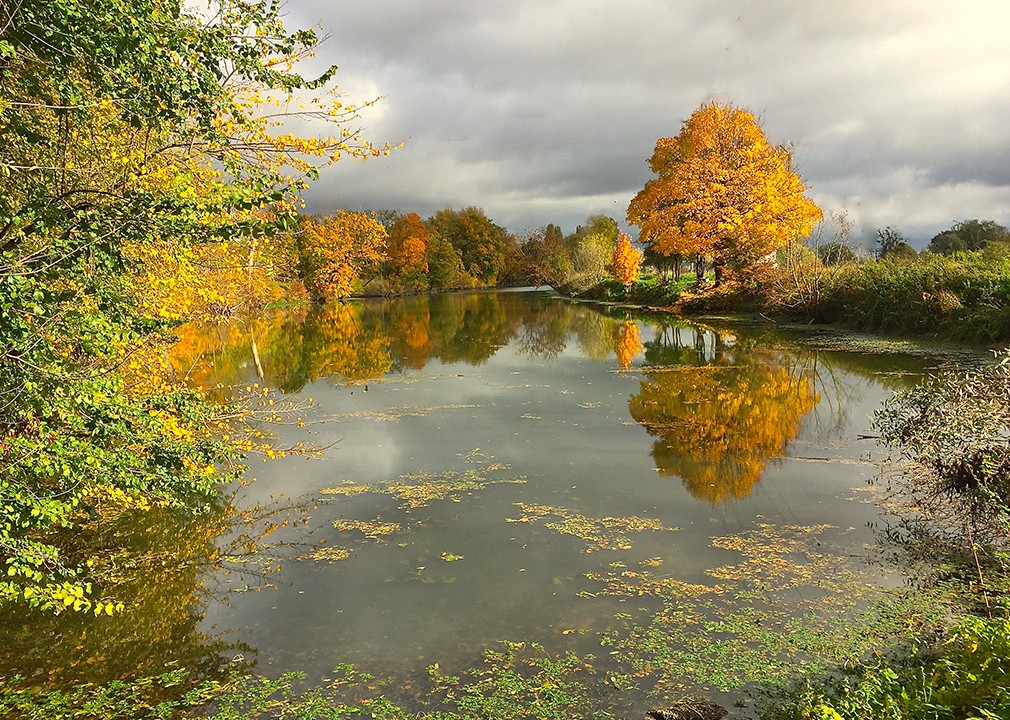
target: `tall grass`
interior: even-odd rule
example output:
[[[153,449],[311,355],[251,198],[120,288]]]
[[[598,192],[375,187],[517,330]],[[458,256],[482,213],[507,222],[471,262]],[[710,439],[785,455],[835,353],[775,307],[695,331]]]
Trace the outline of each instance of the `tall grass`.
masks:
[[[1010,258],[988,258],[981,253],[967,253],[949,256],[924,253],[914,258],[869,260],[828,267],[811,264],[787,274],[783,269],[777,281],[767,283],[763,290],[766,304],[771,308],[803,315],[816,322],[844,324],[857,329],[888,332],[932,334],[958,339],[986,342],[1010,339]],[[805,293],[802,304],[795,297],[811,287],[814,291]]]

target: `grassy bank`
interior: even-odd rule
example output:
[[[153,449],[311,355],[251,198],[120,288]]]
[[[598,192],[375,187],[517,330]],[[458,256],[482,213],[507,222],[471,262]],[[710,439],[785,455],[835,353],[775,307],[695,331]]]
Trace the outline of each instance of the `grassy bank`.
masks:
[[[840,323],[859,330],[926,335],[977,342],[994,342],[1010,339],[1010,258],[988,258],[984,253],[967,253],[951,256],[924,253],[912,258],[870,260],[826,267],[811,264],[779,269],[778,277],[759,288],[763,309],[783,315],[823,323]]]
[[[656,274],[648,274],[643,276],[628,288],[611,279],[606,279],[584,291],[567,293],[580,299],[611,303],[626,303],[660,308],[671,307],[696,283],[694,274],[683,274],[679,281],[667,280]]]
[[[627,289],[609,280],[579,295],[583,299],[653,306],[689,315],[721,313],[756,313],[793,321],[839,325],[847,329],[991,344],[1010,340],[1010,258],[991,258],[980,252],[945,256],[925,252],[913,258],[871,259],[831,266],[810,262],[786,263],[761,269],[746,281],[732,280],[697,287],[693,275],[684,275],[679,282],[664,282],[660,276],[647,275]]]

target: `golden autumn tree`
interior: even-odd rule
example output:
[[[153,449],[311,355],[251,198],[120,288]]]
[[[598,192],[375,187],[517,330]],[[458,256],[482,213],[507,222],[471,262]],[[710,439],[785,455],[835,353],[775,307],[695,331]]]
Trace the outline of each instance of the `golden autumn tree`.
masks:
[[[610,270],[612,278],[627,289],[639,279],[643,253],[633,245],[629,236],[621,232],[611,260]]]
[[[287,281],[295,279],[297,261],[286,237],[277,227],[305,205],[299,194],[320,169],[344,157],[373,157],[389,153],[389,147],[376,148],[346,124],[357,118],[358,108],[343,101],[336,88],[328,88],[310,101],[269,87],[260,81],[232,73],[223,84],[227,105],[209,121],[211,136],[199,142],[164,131],[138,132],[118,116],[114,103],[99,103],[90,132],[75,134],[67,160],[85,184],[117,191],[132,185],[153,196],[164,196],[184,206],[196,229],[186,233],[151,230],[149,238],[124,243],[124,253],[129,261],[128,281],[142,311],[150,315],[175,319],[222,315],[258,308],[293,292]],[[300,62],[312,56],[312,48],[298,44],[280,53],[263,52],[262,61],[271,73],[291,74]],[[338,127],[336,134],[302,137],[291,133],[285,123],[295,118]],[[236,203],[236,188],[258,177],[271,177],[273,193],[258,192],[255,200]]]
[[[378,267],[385,257],[386,229],[376,220],[366,213],[341,211],[320,220],[305,219],[298,238],[300,274],[309,292],[319,298],[340,298],[351,295],[363,272]]]
[[[626,219],[640,228],[639,239],[662,255],[710,256],[718,272],[724,266],[744,273],[779,247],[808,234],[822,217],[821,209],[804,194],[807,188],[799,174],[793,170],[791,154],[785,147],[770,144],[752,112],[712,101],[695,110],[676,137],[659,139],[648,165],[655,175],[631,201]]]
[[[429,240],[427,228],[421,217],[416,213],[410,213],[400,216],[389,228],[386,256],[387,279],[395,290],[400,291],[409,290],[416,291],[425,289],[427,285],[428,260],[427,255]]]

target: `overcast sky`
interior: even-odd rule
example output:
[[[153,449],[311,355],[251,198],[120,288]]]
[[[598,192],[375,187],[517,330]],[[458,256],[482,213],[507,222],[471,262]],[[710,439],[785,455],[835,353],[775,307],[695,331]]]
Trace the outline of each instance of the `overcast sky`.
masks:
[[[364,113],[362,123],[370,140],[405,144],[388,157],[369,161],[342,161],[326,171],[307,195],[310,211],[389,208],[429,215],[442,207],[480,206],[496,222],[517,233],[552,222],[569,232],[590,214],[605,213],[623,221],[628,202],[650,177],[646,161],[659,137],[677,135],[683,122],[700,104],[713,99],[742,106],[757,114],[771,143],[790,143],[811,196],[827,212],[845,210],[865,237],[884,225],[898,226],[917,247],[958,219],[979,217],[1010,225],[1010,3],[1005,0],[437,0],[288,0],[285,8],[289,27],[319,26],[330,37],[319,51],[320,60],[340,65],[337,81],[352,101],[382,96],[380,104]]]

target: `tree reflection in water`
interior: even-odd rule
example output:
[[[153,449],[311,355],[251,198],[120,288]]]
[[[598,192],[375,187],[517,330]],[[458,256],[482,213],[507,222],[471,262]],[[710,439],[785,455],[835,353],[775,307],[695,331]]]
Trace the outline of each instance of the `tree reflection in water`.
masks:
[[[174,375],[226,399],[229,388],[258,381],[286,392],[296,392],[323,378],[337,383],[354,384],[375,380],[389,373],[422,369],[430,363],[481,365],[514,340],[520,356],[548,360],[561,354],[573,338],[586,356],[602,361],[617,353],[620,364],[642,351],[637,328],[631,320],[622,324],[607,315],[542,295],[514,293],[473,293],[408,297],[304,307],[265,314],[255,319],[223,324],[182,326],[175,331],[180,340],[162,361]]]
[[[322,379],[344,384],[365,383],[391,373],[419,370],[431,363],[481,365],[511,342],[522,357],[545,360],[556,358],[572,343],[582,354],[600,362],[613,358],[620,370],[628,370],[642,353],[649,367],[637,393],[629,400],[630,415],[657,439],[651,451],[660,473],[680,477],[693,495],[713,503],[747,495],[770,460],[780,456],[799,430],[800,420],[819,402],[815,373],[799,369],[791,355],[765,346],[745,347],[710,331],[655,322],[652,338],[643,344],[640,323],[628,316],[618,319],[598,310],[537,294],[513,293],[467,293],[330,304],[268,314],[251,321],[208,327],[180,327],[181,342],[170,352],[171,367],[205,389],[227,396],[228,388],[258,381],[292,393]]]
[[[640,338],[640,332],[637,324],[629,318],[614,327],[612,334],[614,346],[614,352],[621,370],[624,371],[630,368],[635,358],[640,354],[644,347]]]
[[[199,515],[168,508],[96,519],[75,536],[76,546],[107,563],[111,583],[100,590],[124,602],[126,609],[109,617],[69,611],[50,615],[20,607],[10,607],[0,614],[0,625],[6,641],[0,647],[0,676],[21,675],[33,687],[61,689],[86,682],[99,683],[156,675],[171,669],[186,669],[188,684],[223,675],[237,655],[252,661],[252,649],[232,639],[207,632],[203,627],[204,614],[210,602],[227,602],[228,578],[238,580],[231,586],[254,590],[265,582],[264,568],[303,551],[300,544],[289,540],[270,542],[269,537],[301,515],[303,508],[278,503],[237,509],[228,498],[223,498]],[[217,578],[213,586],[206,584],[207,578]]]
[[[712,504],[748,495],[769,461],[782,455],[788,442],[797,436],[802,418],[818,403],[819,395],[810,376],[795,371],[781,354],[728,344],[714,332],[683,328],[665,328],[646,348],[646,359],[668,363],[648,371],[637,393],[628,401],[631,416],[657,439],[651,451],[660,474],[680,477],[691,494]]]

